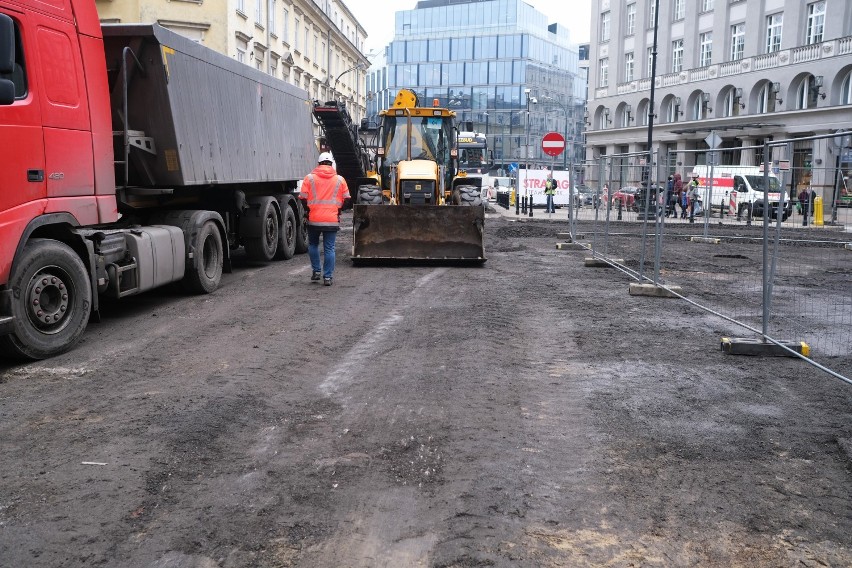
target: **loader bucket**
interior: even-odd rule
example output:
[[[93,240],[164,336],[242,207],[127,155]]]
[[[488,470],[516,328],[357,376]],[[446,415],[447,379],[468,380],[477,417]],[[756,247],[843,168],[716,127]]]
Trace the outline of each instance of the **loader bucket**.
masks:
[[[361,261],[455,261],[482,263],[486,260],[484,253],[484,208],[475,206],[387,205],[375,205],[355,204],[353,214],[354,239],[352,260],[356,263]]]

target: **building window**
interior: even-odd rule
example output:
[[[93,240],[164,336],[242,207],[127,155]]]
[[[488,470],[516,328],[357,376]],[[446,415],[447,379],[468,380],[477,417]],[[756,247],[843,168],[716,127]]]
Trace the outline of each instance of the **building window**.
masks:
[[[294,50],[300,51],[299,36],[300,24],[300,20],[297,18],[295,18],[294,23]]]
[[[636,13],[636,3],[631,3],[626,6],[626,35],[635,35]]]
[[[701,5],[701,12],[703,13],[712,11],[714,8],[714,0],[702,0]]]
[[[238,12],[245,13],[245,0],[237,0],[237,6],[236,8]]]
[[[665,122],[670,123],[674,123],[678,121],[679,109],[678,105],[676,103],[677,98],[671,98],[666,108],[666,118]]]
[[[701,96],[696,96],[694,100],[692,105],[691,118],[693,120],[699,120],[703,118],[702,113],[703,105]]]
[[[655,23],[656,17],[656,2],[652,1],[650,3],[649,21],[648,28],[653,28]]]
[[[610,12],[606,11],[601,14],[600,25],[600,41],[603,42],[609,41],[610,37]]]
[[[634,52],[629,52],[624,54],[625,73],[624,78],[625,82],[630,82],[634,80]]]
[[[672,64],[671,72],[676,73],[683,71],[683,40],[679,39],[672,42]]]
[[[673,0],[674,4],[673,9],[673,21],[683,20],[685,16],[685,0]]]
[[[309,41],[310,33],[310,27],[306,21],[306,24],[304,30],[304,45],[305,55],[307,56],[310,45]]]
[[[823,38],[825,14],[825,1],[815,2],[808,5],[808,11],[806,37],[806,43],[808,45],[822,42]]]
[[[237,61],[241,63],[245,63],[246,59],[246,52],[245,50],[240,48],[241,47],[237,47]]]
[[[653,71],[653,47],[647,47],[647,77],[652,77]]]
[[[256,23],[262,25],[263,23],[263,0],[255,0],[255,19]]]
[[[731,45],[730,60],[734,61],[742,59],[744,56],[745,24],[742,23],[731,25]]]
[[[779,51],[781,47],[781,38],[783,22],[783,13],[778,13],[767,16],[766,23],[766,53],[771,53]]]
[[[270,34],[277,35],[276,22],[276,17],[275,0],[269,0],[268,9],[268,19],[269,21],[268,26]]]
[[[852,70],[846,74],[841,87],[840,99],[839,104],[852,105]]]
[[[767,81],[761,89],[758,95],[757,104],[757,114],[764,114],[776,111],[776,94],[773,90],[773,84]]]
[[[724,106],[722,110],[722,117],[730,117],[738,115],[739,105],[739,101],[736,97],[736,89],[732,88],[727,91],[724,101]]]
[[[815,84],[815,78],[812,74],[801,81],[797,90],[795,108],[801,110],[803,109],[816,108],[817,104],[818,90]]]
[[[603,88],[608,86],[608,58],[601,58],[599,61],[599,79],[598,86]]]
[[[712,32],[700,33],[699,40],[700,49],[699,54],[699,67],[705,67],[712,64]]]
[[[283,9],[282,24],[282,39],[284,43],[289,43],[289,13],[286,7]]]

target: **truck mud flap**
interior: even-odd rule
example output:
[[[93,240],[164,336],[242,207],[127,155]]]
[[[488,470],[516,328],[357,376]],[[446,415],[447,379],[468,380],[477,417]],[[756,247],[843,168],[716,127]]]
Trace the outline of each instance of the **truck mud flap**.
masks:
[[[353,227],[354,231],[352,260],[357,264],[362,261],[429,261],[436,262],[455,261],[480,264],[486,261],[484,250],[484,208],[471,206],[387,205],[372,205],[356,204],[353,208]]]

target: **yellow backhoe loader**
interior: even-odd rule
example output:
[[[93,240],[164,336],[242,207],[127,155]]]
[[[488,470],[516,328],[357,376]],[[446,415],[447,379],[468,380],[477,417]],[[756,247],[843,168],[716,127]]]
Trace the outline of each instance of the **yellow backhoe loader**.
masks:
[[[437,106],[420,107],[415,92],[405,89],[399,91],[392,107],[380,113],[376,152],[376,169],[359,182],[353,213],[354,238],[352,259],[356,264],[362,261],[460,261],[467,263],[482,263],[486,260],[484,250],[484,208],[480,188],[458,171],[457,131],[454,112]]]

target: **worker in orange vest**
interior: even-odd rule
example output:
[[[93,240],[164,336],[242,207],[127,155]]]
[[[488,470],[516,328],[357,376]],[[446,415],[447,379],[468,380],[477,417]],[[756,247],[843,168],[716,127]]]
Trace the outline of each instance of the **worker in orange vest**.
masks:
[[[340,176],[336,174],[331,153],[324,152],[319,155],[317,167],[304,178],[299,195],[307,211],[308,249],[312,270],[311,281],[318,281],[322,278],[324,286],[332,286],[335,264],[335,249],[336,235],[340,227],[339,216],[344,203],[350,196],[346,181]],[[323,262],[321,268],[319,246],[320,234],[323,239]]]

